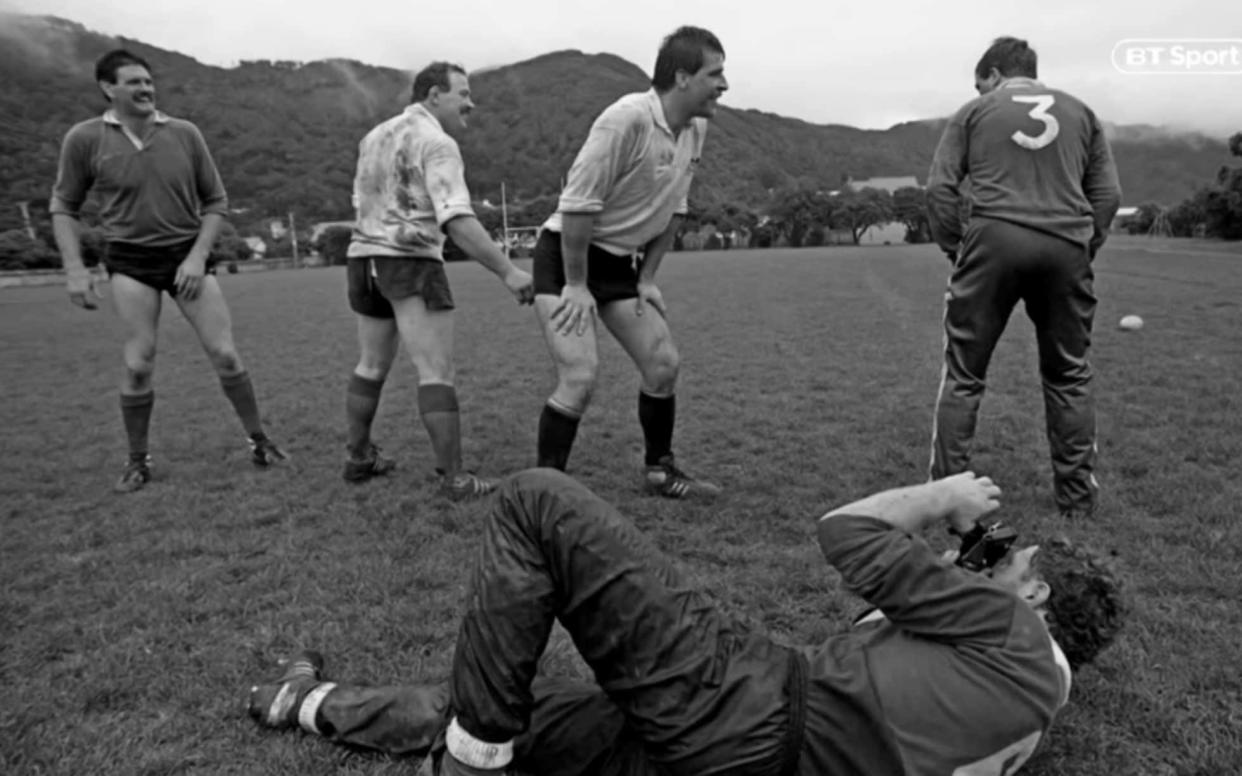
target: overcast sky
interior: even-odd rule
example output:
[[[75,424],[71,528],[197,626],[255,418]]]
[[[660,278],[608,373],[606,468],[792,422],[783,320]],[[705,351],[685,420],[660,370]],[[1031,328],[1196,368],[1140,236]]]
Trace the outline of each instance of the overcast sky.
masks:
[[[607,3],[542,0],[133,0],[0,0],[0,10],[62,16],[105,34],[124,35],[222,67],[247,59],[311,60],[338,57],[413,71],[436,58],[458,61],[471,70],[511,63],[563,48],[615,53],[650,72],[660,38],[680,24],[695,24],[715,31],[726,49],[726,74],[732,84],[724,103],[740,108],[754,108],[816,122],[882,128],[901,121],[945,115],[973,96],[972,68],[992,38],[1007,34],[1027,38],[1040,56],[1040,79],[1084,98],[1105,121],[1193,128],[1223,136],[1242,129],[1242,74],[1207,74],[1201,69],[1182,75],[1122,74],[1113,65],[1114,49],[1123,38],[1234,38],[1210,45],[1225,57],[1230,44],[1242,55],[1242,0],[1010,0],[976,1],[854,0],[832,3],[809,0],[617,0]]]

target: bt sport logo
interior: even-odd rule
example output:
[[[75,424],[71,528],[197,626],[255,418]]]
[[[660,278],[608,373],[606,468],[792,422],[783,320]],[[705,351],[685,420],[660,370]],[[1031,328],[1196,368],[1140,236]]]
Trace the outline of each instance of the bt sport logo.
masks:
[[[1118,42],[1112,50],[1111,59],[1113,66],[1122,74],[1145,75],[1242,75],[1242,38],[1230,39],[1126,39]]]

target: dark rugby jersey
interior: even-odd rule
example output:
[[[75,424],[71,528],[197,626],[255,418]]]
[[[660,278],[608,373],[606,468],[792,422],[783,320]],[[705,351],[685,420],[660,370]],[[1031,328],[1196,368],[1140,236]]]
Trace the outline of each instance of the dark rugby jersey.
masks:
[[[928,207],[933,234],[943,249],[956,251],[962,235],[958,197],[962,179],[969,177],[971,215],[1004,220],[1049,233],[1095,250],[1103,243],[1121,197],[1116,168],[1102,126],[1090,108],[1071,95],[1028,78],[1014,78],[963,106],[947,125],[935,154],[927,186]]]
[[[809,662],[805,736],[799,771],[805,774],[1002,776],[1012,773],[1029,757],[1069,696],[1069,667],[1038,614],[1009,591],[938,558],[926,544],[874,518],[840,515],[819,521],[819,539],[826,558],[840,572],[847,587],[880,609],[886,617],[863,623],[806,652]]]
[[[101,224],[106,241],[154,248],[171,246],[194,240],[199,232],[203,213],[227,214],[227,195],[202,134],[192,123],[158,113],[147,138],[134,138],[109,111],[102,116],[78,123],[64,137],[57,176],[49,208],[51,213],[76,216],[92,189],[99,199]]]

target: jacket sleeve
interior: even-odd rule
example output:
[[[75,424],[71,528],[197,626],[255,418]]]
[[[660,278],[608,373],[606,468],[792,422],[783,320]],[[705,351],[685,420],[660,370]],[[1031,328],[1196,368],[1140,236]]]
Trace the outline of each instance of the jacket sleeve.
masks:
[[[1019,601],[1016,596],[981,575],[969,572],[937,557],[927,544],[873,517],[837,515],[820,521],[818,531],[821,547],[828,562],[839,571],[847,588],[881,610],[891,622],[905,630],[931,639],[999,646],[1006,642]]]
[[[956,253],[961,242],[963,229],[959,199],[961,183],[968,173],[969,140],[968,124],[973,102],[958,111],[946,126],[936,150],[928,177],[927,192],[928,217],[933,238],[946,253]]]

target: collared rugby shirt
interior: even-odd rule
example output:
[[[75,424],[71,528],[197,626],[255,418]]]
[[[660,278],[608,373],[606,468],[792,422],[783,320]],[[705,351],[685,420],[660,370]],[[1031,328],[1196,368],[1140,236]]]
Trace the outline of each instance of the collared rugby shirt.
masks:
[[[590,213],[596,215],[591,243],[611,253],[623,256],[631,255],[665,231],[673,216],[687,213],[687,196],[703,147],[707,129],[707,119],[695,118],[676,137],[667,123],[658,93],[653,90],[624,96],[605,109],[596,120],[569,173],[556,213],[545,222],[544,229],[562,231],[562,214]]]
[[[444,226],[458,216],[474,216],[464,174],[464,163],[457,143],[445,132],[437,119],[420,104],[409,105],[401,114],[373,128],[361,142],[354,188],[354,200],[357,216],[348,257],[385,256],[427,258],[443,261]]]
[[[99,201],[101,225],[106,241],[154,248],[175,245],[197,237],[204,214],[227,214],[227,195],[204,138],[193,123],[157,112],[151,130],[142,138],[131,133],[109,109],[104,115],[75,124],[64,137],[49,212],[77,217],[89,194],[93,192]]]

